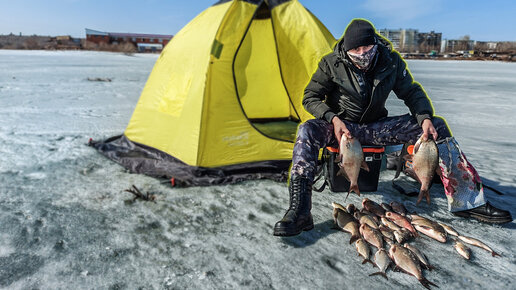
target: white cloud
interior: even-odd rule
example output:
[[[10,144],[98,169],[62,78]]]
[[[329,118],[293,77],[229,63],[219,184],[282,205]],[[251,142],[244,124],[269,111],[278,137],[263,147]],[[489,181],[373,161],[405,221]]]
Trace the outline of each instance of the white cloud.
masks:
[[[419,18],[419,17],[439,11],[441,7],[442,0],[399,0],[395,1],[377,0],[366,0],[362,7],[364,9],[369,11],[375,15],[375,17],[388,19],[387,20],[392,23],[399,23]]]

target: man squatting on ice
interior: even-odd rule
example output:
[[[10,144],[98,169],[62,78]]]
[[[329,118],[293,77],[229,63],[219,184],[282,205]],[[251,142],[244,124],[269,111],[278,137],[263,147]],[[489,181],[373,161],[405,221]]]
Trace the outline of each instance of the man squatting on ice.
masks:
[[[290,206],[283,218],[274,225],[274,236],[292,236],[314,227],[311,211],[312,184],[315,177],[319,150],[327,146],[338,147],[341,136],[357,138],[361,144],[382,146],[409,143],[413,144],[423,134],[424,140],[430,135],[437,141],[439,152],[439,166],[442,172],[441,177],[448,202],[449,210],[458,216],[475,218],[485,222],[502,223],[513,221],[508,211],[495,208],[486,201],[480,179],[476,171],[468,161],[450,132],[444,119],[435,116],[430,100],[419,83],[415,82],[399,53],[393,50],[390,43],[378,34],[371,23],[362,19],[353,19],[347,27],[343,37],[336,45],[333,52],[323,57],[304,92],[303,107],[317,119],[309,120],[300,125],[293,151],[293,157],[289,184]],[[389,117],[384,104],[391,90],[404,102],[412,114]]]

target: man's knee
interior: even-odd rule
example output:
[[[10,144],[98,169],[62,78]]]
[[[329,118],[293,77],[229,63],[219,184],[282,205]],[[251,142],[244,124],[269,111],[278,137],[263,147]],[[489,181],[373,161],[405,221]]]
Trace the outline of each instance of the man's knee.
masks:
[[[332,125],[323,120],[314,119],[310,119],[303,123],[299,126],[297,134],[298,138],[317,139],[325,135],[326,131],[328,131],[328,127]]]
[[[432,121],[433,125],[437,131],[439,136],[439,138],[444,138],[453,136],[452,135],[451,130],[450,130],[448,125],[446,121],[443,117],[439,116],[434,116],[433,120]]]

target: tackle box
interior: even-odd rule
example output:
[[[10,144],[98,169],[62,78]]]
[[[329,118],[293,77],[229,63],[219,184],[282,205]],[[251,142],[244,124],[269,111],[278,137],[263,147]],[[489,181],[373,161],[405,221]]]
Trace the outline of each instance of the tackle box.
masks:
[[[380,171],[382,163],[382,160],[385,149],[383,146],[362,146],[365,160],[369,168],[369,172],[363,169],[360,170],[358,181],[359,190],[362,192],[373,192],[377,190]],[[340,168],[339,165],[335,161],[338,155],[338,148],[326,147],[323,151],[322,156],[323,164],[323,168],[327,184],[328,184],[331,191],[336,192],[348,192],[350,184],[344,176],[336,176]]]

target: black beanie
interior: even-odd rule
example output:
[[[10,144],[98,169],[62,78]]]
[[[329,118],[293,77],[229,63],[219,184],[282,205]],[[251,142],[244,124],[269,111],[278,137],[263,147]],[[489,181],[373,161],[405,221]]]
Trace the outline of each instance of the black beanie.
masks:
[[[361,46],[365,46],[377,43],[377,40],[374,27],[368,21],[360,19],[354,19],[347,27],[344,34],[343,41],[343,47],[345,51],[356,48]]]

